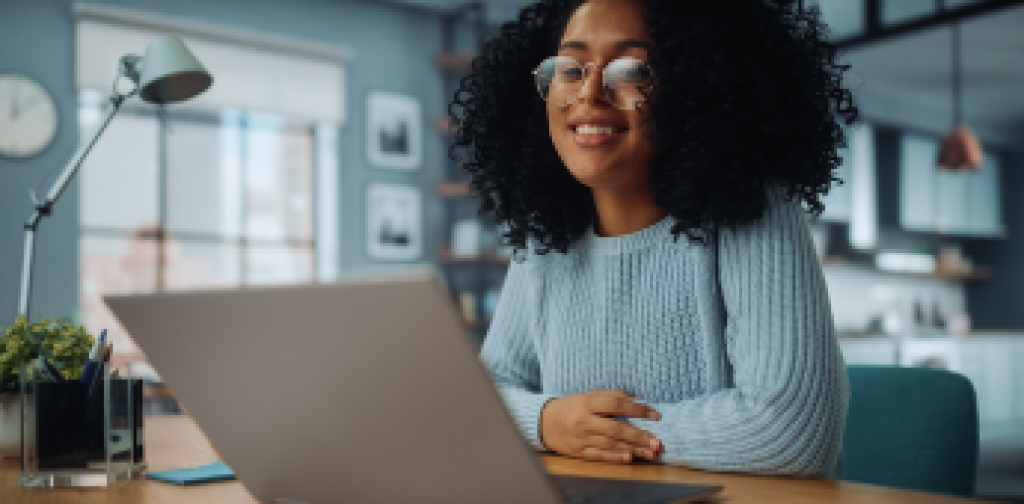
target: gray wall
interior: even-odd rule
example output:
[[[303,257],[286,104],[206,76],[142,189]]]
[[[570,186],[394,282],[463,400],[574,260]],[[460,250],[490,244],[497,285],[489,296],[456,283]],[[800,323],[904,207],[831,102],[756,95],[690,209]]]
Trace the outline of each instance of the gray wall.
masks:
[[[423,260],[433,260],[440,235],[441,203],[431,196],[441,174],[445,155],[442,137],[433,129],[434,119],[443,114],[445,103],[441,74],[434,62],[441,49],[441,18],[424,10],[380,3],[331,0],[104,0],[96,3],[244,28],[350,48],[354,55],[347,68],[347,123],[339,130],[339,272],[343,273],[388,264],[371,262],[364,251],[365,189],[370,181],[386,181],[420,186],[424,195],[425,244]],[[0,326],[8,325],[16,314],[22,245],[22,224],[32,211],[27,195],[28,188],[49,185],[41,182],[45,175],[65,163],[77,145],[77,104],[74,73],[74,19],[71,0],[0,0],[0,71],[17,71],[37,78],[56,97],[62,122],[56,141],[43,154],[27,160],[0,159]],[[53,215],[41,224],[32,311],[49,316],[72,316],[78,307],[78,186],[74,182],[56,205]],[[421,99],[424,115],[424,162],[421,171],[396,172],[368,167],[365,150],[365,104],[367,92],[376,89],[404,93]]]
[[[41,179],[70,157],[77,145],[77,102],[73,76],[74,61],[72,19],[70,7],[62,1],[0,0],[0,63],[0,72],[19,72],[34,77],[54,96],[59,110],[61,124],[55,140],[47,149],[36,157],[20,161],[0,157],[0,318],[0,327],[10,324],[17,312],[17,300],[23,242],[23,224],[32,211],[28,190],[39,185]],[[40,225],[32,313],[41,312],[48,316],[69,316],[77,305],[78,289],[78,185],[73,183],[54,207],[53,215]]]

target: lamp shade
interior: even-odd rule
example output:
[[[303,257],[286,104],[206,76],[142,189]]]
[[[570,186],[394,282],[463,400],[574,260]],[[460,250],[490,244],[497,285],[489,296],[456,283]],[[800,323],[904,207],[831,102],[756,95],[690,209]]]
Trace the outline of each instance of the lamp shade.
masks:
[[[976,169],[981,167],[983,163],[983,152],[979,142],[971,131],[959,124],[943,139],[938,158],[938,169],[956,170],[961,169]]]
[[[145,101],[158,104],[173,103],[190,99],[205,91],[212,83],[212,76],[188,49],[180,38],[173,36],[161,36],[147,46],[145,55],[141,63],[140,76],[140,97]]]

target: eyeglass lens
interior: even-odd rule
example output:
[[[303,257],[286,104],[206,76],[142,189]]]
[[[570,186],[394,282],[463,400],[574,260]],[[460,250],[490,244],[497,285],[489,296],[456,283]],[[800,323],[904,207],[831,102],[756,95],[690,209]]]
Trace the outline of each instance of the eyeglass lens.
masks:
[[[649,66],[642,61],[632,58],[619,58],[606,65],[602,74],[602,83],[603,91],[608,101],[617,108],[625,110],[633,109],[646,100],[643,93],[649,93],[653,85],[653,74]],[[575,101],[580,95],[587,80],[588,69],[572,58],[564,56],[556,56],[543,61],[535,72],[538,91],[543,99],[554,106],[563,107]]]

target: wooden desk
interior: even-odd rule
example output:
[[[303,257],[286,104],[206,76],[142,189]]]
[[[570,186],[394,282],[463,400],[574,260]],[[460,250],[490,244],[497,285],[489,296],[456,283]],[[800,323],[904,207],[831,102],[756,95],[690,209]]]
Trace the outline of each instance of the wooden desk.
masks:
[[[655,464],[617,465],[584,462],[557,456],[543,456],[548,469],[553,473],[700,484],[721,485],[725,487],[718,497],[728,503],[864,503],[935,504],[974,501],[892,489],[864,484],[817,479],[806,479],[713,473]],[[7,504],[111,503],[116,504],[212,503],[223,504],[256,502],[239,482],[214,483],[184,488],[140,478],[106,490],[44,489],[20,489],[17,485],[18,461],[9,459],[0,462],[0,502]],[[159,470],[206,464],[216,460],[217,456],[202,432],[190,418],[182,416],[147,417],[146,434],[146,448],[150,469]]]

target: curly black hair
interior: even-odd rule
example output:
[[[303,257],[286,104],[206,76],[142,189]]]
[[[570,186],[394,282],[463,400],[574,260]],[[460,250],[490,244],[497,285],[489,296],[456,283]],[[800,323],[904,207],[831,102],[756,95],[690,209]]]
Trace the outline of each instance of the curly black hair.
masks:
[[[788,200],[800,199],[814,215],[824,210],[820,197],[841,181],[834,173],[840,161],[836,150],[847,145],[841,121],[850,126],[859,120],[851,92],[843,87],[842,75],[850,66],[837,63],[837,48],[830,41],[818,9],[797,0],[751,0],[709,1],[645,0],[643,16],[654,46],[648,54],[659,81],[645,129],[656,149],[652,177],[655,202],[678,221],[671,231],[677,240],[683,232],[693,242],[706,243],[719,226],[736,227],[758,220],[767,208],[769,185],[782,188]],[[532,239],[537,253],[564,252],[594,221],[596,213],[590,190],[574,178],[564,166],[549,137],[545,104],[534,88],[531,72],[542,60],[554,54],[571,14],[586,0],[544,0],[523,9],[515,20],[507,23],[482,48],[448,107],[458,127],[449,155],[469,172],[472,189],[482,200],[480,213],[493,212],[497,221],[507,226],[506,241],[519,251]]]

